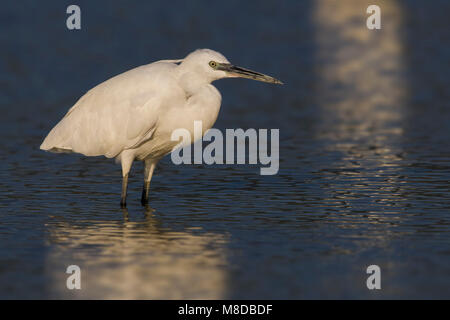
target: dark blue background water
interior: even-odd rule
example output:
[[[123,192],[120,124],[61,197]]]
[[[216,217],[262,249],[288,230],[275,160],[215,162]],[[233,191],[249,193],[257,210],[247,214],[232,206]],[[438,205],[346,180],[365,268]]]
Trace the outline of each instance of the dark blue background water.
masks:
[[[174,1],[153,2],[77,1],[82,13],[82,30],[70,31],[65,27],[67,1],[40,2],[26,1],[2,3],[0,10],[0,103],[2,113],[0,127],[0,298],[450,298],[450,190],[449,29],[448,1],[381,1],[382,30],[369,31],[365,25],[367,1],[321,1],[228,1],[224,2]],[[282,87],[244,80],[224,80],[216,83],[224,98],[216,128],[280,128],[280,170],[277,176],[259,176],[259,166],[172,165],[169,157],[160,163],[152,182],[150,209],[139,206],[142,164],[135,164],[129,187],[128,211],[118,208],[121,180],[120,168],[110,160],[72,155],[58,155],[41,152],[38,147],[47,133],[85,91],[116,74],[155,60],[181,58],[192,50],[204,47],[222,52],[232,63],[270,74],[286,83]],[[82,269],[82,290],[75,292],[66,289],[66,268],[73,263]],[[378,264],[382,272],[382,290],[371,291],[366,288],[366,266]]]

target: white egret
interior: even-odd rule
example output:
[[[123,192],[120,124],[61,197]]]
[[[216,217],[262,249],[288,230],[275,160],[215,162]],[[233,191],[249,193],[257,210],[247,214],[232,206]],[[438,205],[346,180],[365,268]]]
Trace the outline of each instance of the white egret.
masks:
[[[121,199],[121,206],[126,206],[126,199],[128,176],[133,160],[139,160],[145,163],[144,184],[141,200],[143,205],[148,204],[148,194],[151,180],[155,166],[162,157],[171,152],[178,142],[170,140],[172,131],[179,128],[185,128],[193,135],[193,124],[197,119],[203,123],[203,134],[215,124],[221,104],[221,94],[210,82],[223,78],[242,77],[270,83],[283,84],[278,80],[266,75],[232,65],[221,53],[208,49],[199,49],[189,54],[186,58],[178,60],[163,60],[135,68],[114,77],[96,86],[79,99],[63,118],[50,132],[40,146],[43,150],[60,153],[71,152],[80,153],[87,156],[104,156],[108,158],[114,158],[121,163],[123,177]]]

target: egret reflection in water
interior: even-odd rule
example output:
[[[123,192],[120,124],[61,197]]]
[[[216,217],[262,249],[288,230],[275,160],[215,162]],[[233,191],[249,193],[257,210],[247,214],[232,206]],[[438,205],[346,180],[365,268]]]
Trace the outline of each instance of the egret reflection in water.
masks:
[[[161,222],[154,210],[147,208],[144,221],[132,222],[127,209],[123,209],[124,221],[102,221],[96,220],[67,222],[62,219],[49,223],[50,233],[47,241],[52,248],[46,258],[46,273],[50,280],[48,290],[53,297],[96,299],[220,299],[225,297],[228,280],[226,269],[227,255],[226,247],[228,235],[206,232],[200,228],[193,228],[189,230],[177,231],[162,227]],[[69,275],[64,272],[69,265],[77,265],[81,268],[82,289],[70,291],[66,287],[66,279]]]

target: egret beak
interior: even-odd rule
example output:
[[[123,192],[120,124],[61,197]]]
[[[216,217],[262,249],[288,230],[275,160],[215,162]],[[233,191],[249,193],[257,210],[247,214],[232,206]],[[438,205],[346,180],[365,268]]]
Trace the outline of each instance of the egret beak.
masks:
[[[231,77],[239,77],[244,78],[251,79],[264,82],[278,84],[283,84],[281,81],[270,76],[250,70],[229,64],[218,64],[217,69],[220,70],[224,71]]]

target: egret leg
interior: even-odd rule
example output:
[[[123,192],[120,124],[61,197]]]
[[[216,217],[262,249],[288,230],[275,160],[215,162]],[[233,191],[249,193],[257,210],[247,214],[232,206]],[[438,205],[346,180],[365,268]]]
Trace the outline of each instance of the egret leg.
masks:
[[[148,197],[150,185],[150,182],[156,165],[156,161],[145,160],[144,184],[141,199],[141,204],[144,206],[148,204]]]
[[[133,153],[127,150],[124,150],[120,155],[120,159],[119,157],[122,167],[122,173],[123,177],[122,184],[122,188],[121,199],[120,204],[122,208],[126,208],[127,187],[128,181],[128,176],[134,157]]]
[[[128,172],[124,177],[123,175],[122,188],[121,198],[120,205],[123,208],[127,207],[126,206],[127,188],[128,180]]]

